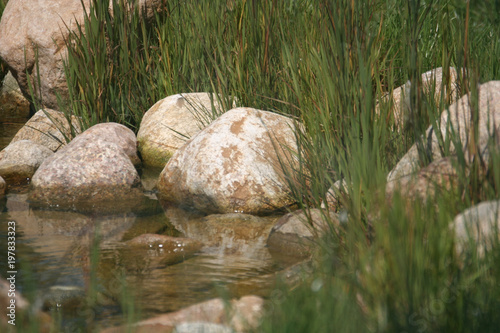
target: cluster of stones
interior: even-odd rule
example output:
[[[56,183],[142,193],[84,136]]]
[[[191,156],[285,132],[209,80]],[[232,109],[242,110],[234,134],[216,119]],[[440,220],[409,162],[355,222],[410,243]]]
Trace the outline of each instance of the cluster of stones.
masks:
[[[311,254],[311,241],[332,227],[341,227],[338,216],[325,209],[313,210],[308,219],[303,213],[289,213],[270,226],[259,217],[245,214],[261,215],[292,208],[294,204],[287,181],[297,150],[295,132],[297,124],[289,118],[270,112],[243,107],[223,110],[216,97],[206,93],[175,94],[157,102],[144,116],[137,137],[130,129],[115,123],[98,124],[82,132],[77,118],[67,118],[60,112],[50,109],[57,107],[57,95],[66,93],[62,60],[67,52],[63,42],[85,15],[81,0],[61,1],[42,0],[26,5],[22,0],[10,0],[0,23],[0,56],[8,65],[20,88],[11,94],[28,94],[30,83],[36,85],[34,68],[37,54],[40,88],[46,108],[37,112],[16,135],[9,146],[0,153],[0,197],[4,194],[8,186],[30,183],[30,202],[41,205],[73,208],[85,205],[96,206],[138,203],[144,195],[137,167],[141,165],[163,168],[157,183],[158,197],[164,206],[185,206],[211,215],[180,227],[188,239],[147,234],[128,242],[128,247],[134,249],[153,244],[173,254],[157,264],[171,264],[192,256],[203,246],[224,247],[224,239],[216,237],[229,230],[240,239],[250,234],[276,253],[284,252],[304,258]],[[397,190],[408,197],[432,198],[440,191],[453,189],[461,170],[456,170],[456,151],[466,152],[466,162],[479,157],[487,160],[491,149],[498,149],[498,141],[491,145],[491,138],[500,138],[500,81],[487,82],[479,87],[479,119],[477,141],[471,147],[471,103],[467,95],[455,100],[457,71],[450,68],[445,76],[441,68],[422,74],[423,88],[434,94],[438,103],[442,95],[448,96],[446,102],[452,104],[442,113],[437,126],[430,126],[425,133],[425,153],[434,161],[426,167],[419,167],[419,149],[415,144],[388,175],[386,193],[389,201]],[[168,326],[180,330],[183,323],[202,318],[206,325],[229,323],[232,328],[243,330],[243,321],[254,326],[262,307],[262,299],[249,297],[233,302],[233,312],[227,313],[221,300],[213,300],[170,314],[140,323],[138,327]],[[482,240],[500,227],[498,202],[487,202],[472,208],[456,218],[451,225],[462,245],[470,235]],[[410,83],[391,92],[380,104],[389,103],[398,131],[403,129],[411,111],[407,101]],[[347,195],[345,182],[341,181],[329,191],[324,208],[338,209],[341,196]],[[448,136],[451,130],[459,134],[460,142],[451,142],[451,156],[442,157],[439,148],[439,140]],[[212,108],[222,115],[211,123],[200,121],[200,114]],[[142,8],[155,8],[161,1],[139,1]],[[282,161],[286,161],[289,170],[283,168]],[[334,221],[335,226],[328,225],[325,220]],[[24,105],[20,99],[16,105]]]

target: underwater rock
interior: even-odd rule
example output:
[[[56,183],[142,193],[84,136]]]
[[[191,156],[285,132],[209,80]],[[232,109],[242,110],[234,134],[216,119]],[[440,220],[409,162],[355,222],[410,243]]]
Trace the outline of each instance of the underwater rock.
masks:
[[[274,113],[248,108],[238,108],[228,111],[191,139],[174,154],[163,170],[158,183],[159,199],[189,207],[208,213],[225,213],[240,212],[250,214],[265,214],[291,206],[295,203],[291,196],[280,161],[289,166],[294,163],[297,149],[294,131],[294,123],[292,119]]]

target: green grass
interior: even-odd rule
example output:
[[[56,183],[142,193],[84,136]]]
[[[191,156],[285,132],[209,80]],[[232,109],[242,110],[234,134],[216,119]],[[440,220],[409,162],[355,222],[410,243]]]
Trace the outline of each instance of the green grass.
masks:
[[[143,114],[158,100],[172,94],[203,91],[216,93],[228,110],[234,99],[241,105],[293,115],[305,127],[297,134],[299,167],[292,177],[292,194],[305,212],[320,205],[329,187],[340,178],[346,179],[348,196],[342,200],[340,209],[348,213],[347,228],[334,231],[318,242],[321,251],[314,257],[315,274],[292,291],[284,287],[280,299],[269,299],[267,315],[259,331],[280,332],[370,331],[375,332],[446,332],[493,331],[500,325],[499,244],[483,258],[468,250],[461,258],[453,250],[455,239],[447,227],[454,216],[475,203],[500,197],[499,153],[492,153],[488,161],[491,172],[483,176],[478,162],[467,165],[462,151],[457,151],[460,179],[456,192],[440,196],[431,203],[416,201],[410,204],[397,194],[389,205],[385,197],[386,176],[411,145],[422,141],[421,135],[447,105],[445,96],[437,104],[419,89],[420,74],[436,67],[467,68],[466,75],[460,75],[460,94],[477,94],[476,83],[500,78],[500,17],[497,13],[498,1],[416,1],[400,2],[393,0],[352,1],[348,0],[230,1],[215,4],[207,0],[168,1],[154,19],[146,22],[139,12],[127,13],[115,2],[113,18],[107,13],[108,1],[97,1],[79,31],[69,38],[70,50],[65,69],[71,98],[60,103],[67,113],[82,116],[84,128],[103,121],[120,122],[137,131]],[[375,105],[384,93],[411,79],[413,83],[409,98],[412,111],[409,124],[402,133],[396,130],[387,104],[376,114]],[[448,142],[441,142],[443,155],[449,154],[447,146],[457,138],[451,132]],[[422,153],[421,165],[432,162]]]

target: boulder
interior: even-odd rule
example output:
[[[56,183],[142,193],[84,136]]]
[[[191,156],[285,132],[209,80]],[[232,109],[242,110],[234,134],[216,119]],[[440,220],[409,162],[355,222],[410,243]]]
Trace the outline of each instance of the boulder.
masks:
[[[453,104],[458,98],[458,85],[457,78],[458,78],[456,69],[452,67],[449,68],[449,73],[444,78],[443,68],[440,67],[421,74],[421,80],[423,92],[428,95],[433,96],[436,105],[439,105],[442,94],[446,104]],[[400,130],[404,129],[410,118],[410,95],[411,83],[409,80],[406,84],[395,89],[382,98],[382,103],[390,103],[390,113],[394,118],[395,124],[397,129]],[[380,113],[381,102],[377,106],[377,113]]]
[[[500,240],[500,201],[487,201],[476,205],[466,210],[454,218],[451,227],[455,234],[456,250],[459,254],[471,245],[476,247],[475,251],[481,256],[487,251],[491,251],[493,244],[497,244]]]
[[[449,192],[457,187],[459,179],[459,173],[457,170],[457,160],[453,157],[445,157],[434,161],[419,171],[415,174],[409,174],[397,179],[388,182],[386,186],[386,197],[390,200],[396,191],[407,199],[413,200],[419,198],[425,201],[433,198],[440,193]]]
[[[257,328],[263,313],[264,300],[257,296],[250,295],[242,297],[238,300],[234,299],[228,302],[220,298],[213,299],[193,305],[175,312],[165,314],[133,324],[131,327],[125,326],[109,328],[102,331],[102,333],[110,333],[129,332],[131,328],[136,333],[157,332],[173,332],[174,328],[182,324],[191,323],[210,323],[227,325],[237,332],[243,332],[250,331]]]
[[[74,140],[47,159],[43,163],[32,178],[30,198],[33,202],[44,205],[56,205],[73,207],[76,202],[80,202],[80,207],[85,203],[91,206],[110,203],[115,207],[120,203],[124,204],[129,201],[137,203],[142,196],[142,188],[139,176],[129,157],[120,146],[115,143],[98,138],[90,140],[88,136],[83,136]]]
[[[29,81],[33,84],[38,82],[36,78],[37,71],[36,64],[38,59],[38,69],[40,76],[40,86],[34,90],[41,91],[41,97],[44,105],[50,108],[57,108],[57,93],[67,97],[67,89],[63,61],[67,56],[65,41],[69,34],[68,29],[76,32],[77,22],[82,22],[84,14],[81,0],[42,0],[27,3],[22,0],[10,0],[5,8],[0,24],[0,57],[6,62],[17,81],[24,95],[29,98]],[[91,1],[84,0],[83,2],[87,7]]]
[[[71,119],[71,125],[67,120],[64,113],[49,109],[40,110],[33,115],[28,121],[17,133],[12,140],[11,143],[22,140],[28,140],[46,147],[54,152],[66,144],[67,140],[71,140],[73,137],[73,132],[78,133],[80,132],[80,127],[78,119],[74,115]]]
[[[90,142],[100,140],[116,144],[129,158],[134,165],[139,165],[141,162],[137,154],[137,140],[134,132],[125,126],[117,123],[110,122],[108,123],[102,123],[94,125],[76,137],[74,140],[86,140]]]
[[[145,165],[163,168],[175,151],[185,144],[187,140],[196,134],[211,121],[207,117],[207,112],[212,114],[212,103],[216,113],[222,113],[223,111],[214,95],[207,93],[189,93],[173,95],[161,100],[155,104],[145,113],[141,123],[137,137],[139,144],[139,150]]]
[[[85,15],[83,4],[88,12],[91,1],[87,0],[39,0],[27,3],[23,0],[9,0],[4,10],[0,24],[0,57],[6,62],[12,73],[17,80],[24,95],[29,98],[29,82],[35,86],[35,91],[41,94],[40,98],[43,105],[49,108],[58,108],[57,93],[63,98],[68,96],[63,60],[67,58],[67,50],[65,42],[69,35],[70,31],[77,32],[77,24],[83,24]],[[161,8],[165,0],[140,0],[139,5],[148,17],[152,18],[156,10]],[[39,75],[40,86],[38,87],[37,71]]]
[[[9,184],[27,184],[43,161],[54,153],[46,147],[28,140],[22,140],[11,143],[10,145],[0,152],[0,174]]]
[[[310,209],[310,220],[302,210],[295,211],[280,218],[276,223],[272,229],[267,240],[267,245],[271,253],[299,257],[306,257],[311,255],[314,245],[313,241],[325,233],[330,230],[331,226],[325,220],[327,212],[319,209]],[[328,216],[335,226],[340,225],[337,215],[331,212]]]
[[[30,103],[23,95],[15,79],[10,72],[5,77],[2,84],[0,84],[0,122],[25,122],[29,119],[30,109]]]
[[[249,214],[263,214],[285,208],[295,203],[291,197],[280,161],[287,164],[296,161],[292,154],[297,151],[294,130],[294,122],[289,118],[269,112],[248,108],[236,108],[227,112],[191,139],[172,156],[160,175],[158,186],[160,200],[184,205],[208,213],[220,213],[243,212]]]
[[[451,129],[456,133],[456,137],[460,139],[460,143],[464,152],[474,151],[470,144],[471,142],[471,114],[470,99],[467,95],[462,97],[441,114],[438,129],[431,125],[427,130],[423,141],[425,145],[424,152],[431,160],[439,159],[442,157],[437,135],[435,131],[439,131],[443,138],[447,138]],[[492,81],[482,84],[479,88],[479,97],[478,110],[479,114],[478,135],[478,140],[476,143],[479,149],[476,153],[482,155],[486,152],[488,143],[493,136],[500,134],[500,81]],[[416,172],[420,169],[419,151],[415,143],[389,174],[387,178],[388,183],[394,180],[399,179]],[[452,141],[450,144],[450,153],[453,154],[457,150]]]
[[[0,197],[4,195],[6,191],[7,186],[5,181],[0,175]]]

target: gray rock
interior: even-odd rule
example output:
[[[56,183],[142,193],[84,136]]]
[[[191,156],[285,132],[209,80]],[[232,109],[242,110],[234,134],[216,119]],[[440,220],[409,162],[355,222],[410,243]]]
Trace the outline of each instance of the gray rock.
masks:
[[[22,140],[28,140],[46,147],[54,152],[66,144],[67,140],[73,139],[73,132],[77,134],[80,132],[80,127],[78,119],[73,116],[70,124],[63,113],[48,109],[40,110],[31,117],[28,121],[17,133],[12,140],[11,143]]]
[[[484,255],[485,251],[491,250],[493,242],[500,242],[500,201],[487,201],[474,206],[468,209],[456,216],[451,226],[455,233],[456,247],[457,253],[461,252],[470,245],[475,245],[479,255]]]
[[[207,213],[220,213],[241,212],[251,214],[262,214],[284,208],[294,204],[279,161],[286,163],[294,163],[293,153],[297,151],[294,130],[294,122],[289,118],[269,112],[248,108],[236,108],[227,112],[191,139],[174,154],[161,173],[158,186],[160,200],[189,206]]]
[[[471,129],[471,112],[469,96],[464,96],[445,110],[441,115],[438,128],[434,128],[432,125],[428,128],[424,139],[425,145],[425,153],[433,160],[442,158],[436,133],[439,130],[443,138],[447,138],[451,127],[460,141],[464,153],[469,151],[471,141],[470,137]],[[483,155],[487,150],[487,144],[491,137],[500,133],[500,81],[492,81],[482,84],[479,88],[479,102],[478,109],[479,113],[478,136],[478,142],[476,143],[479,148],[478,154]],[[415,143],[389,174],[387,178],[388,182],[402,178],[410,174],[417,172],[420,167],[419,162],[419,152]],[[450,153],[452,154],[456,151],[456,147],[451,142]]]
[[[73,207],[76,202],[85,203],[89,205],[120,202],[124,203],[128,201],[137,202],[138,198],[142,198],[142,187],[139,176],[129,157],[118,144],[101,139],[89,140],[85,137],[73,140],[72,142],[44,161],[33,177],[31,185],[30,199],[38,204],[67,206]]]
[[[173,333],[233,333],[232,328],[226,325],[210,323],[206,322],[191,322],[189,323],[182,323],[175,326]]]
[[[52,151],[44,146],[37,144],[27,140],[21,140],[12,143],[0,152],[0,174],[9,184],[21,184],[28,183],[38,168],[46,158],[54,154]]]
[[[144,114],[137,137],[139,144],[139,149],[145,165],[163,168],[175,151],[185,144],[187,140],[196,134],[203,128],[210,123],[210,119],[206,119],[206,112],[212,113],[212,101],[210,100],[211,94],[207,93],[189,93],[173,95],[161,100],[154,105]],[[221,113],[224,111],[218,102],[216,97],[212,95],[213,97],[213,105],[217,113]]]
[[[327,212],[319,209],[311,209],[309,213],[311,218],[312,224],[309,221],[305,213],[301,210],[296,211],[288,214],[279,219],[274,226],[267,240],[267,246],[272,253],[284,254],[289,256],[304,257],[311,255],[314,245],[313,241],[320,237],[332,227],[325,220]],[[332,212],[328,215],[336,227],[340,224],[337,215]]]

